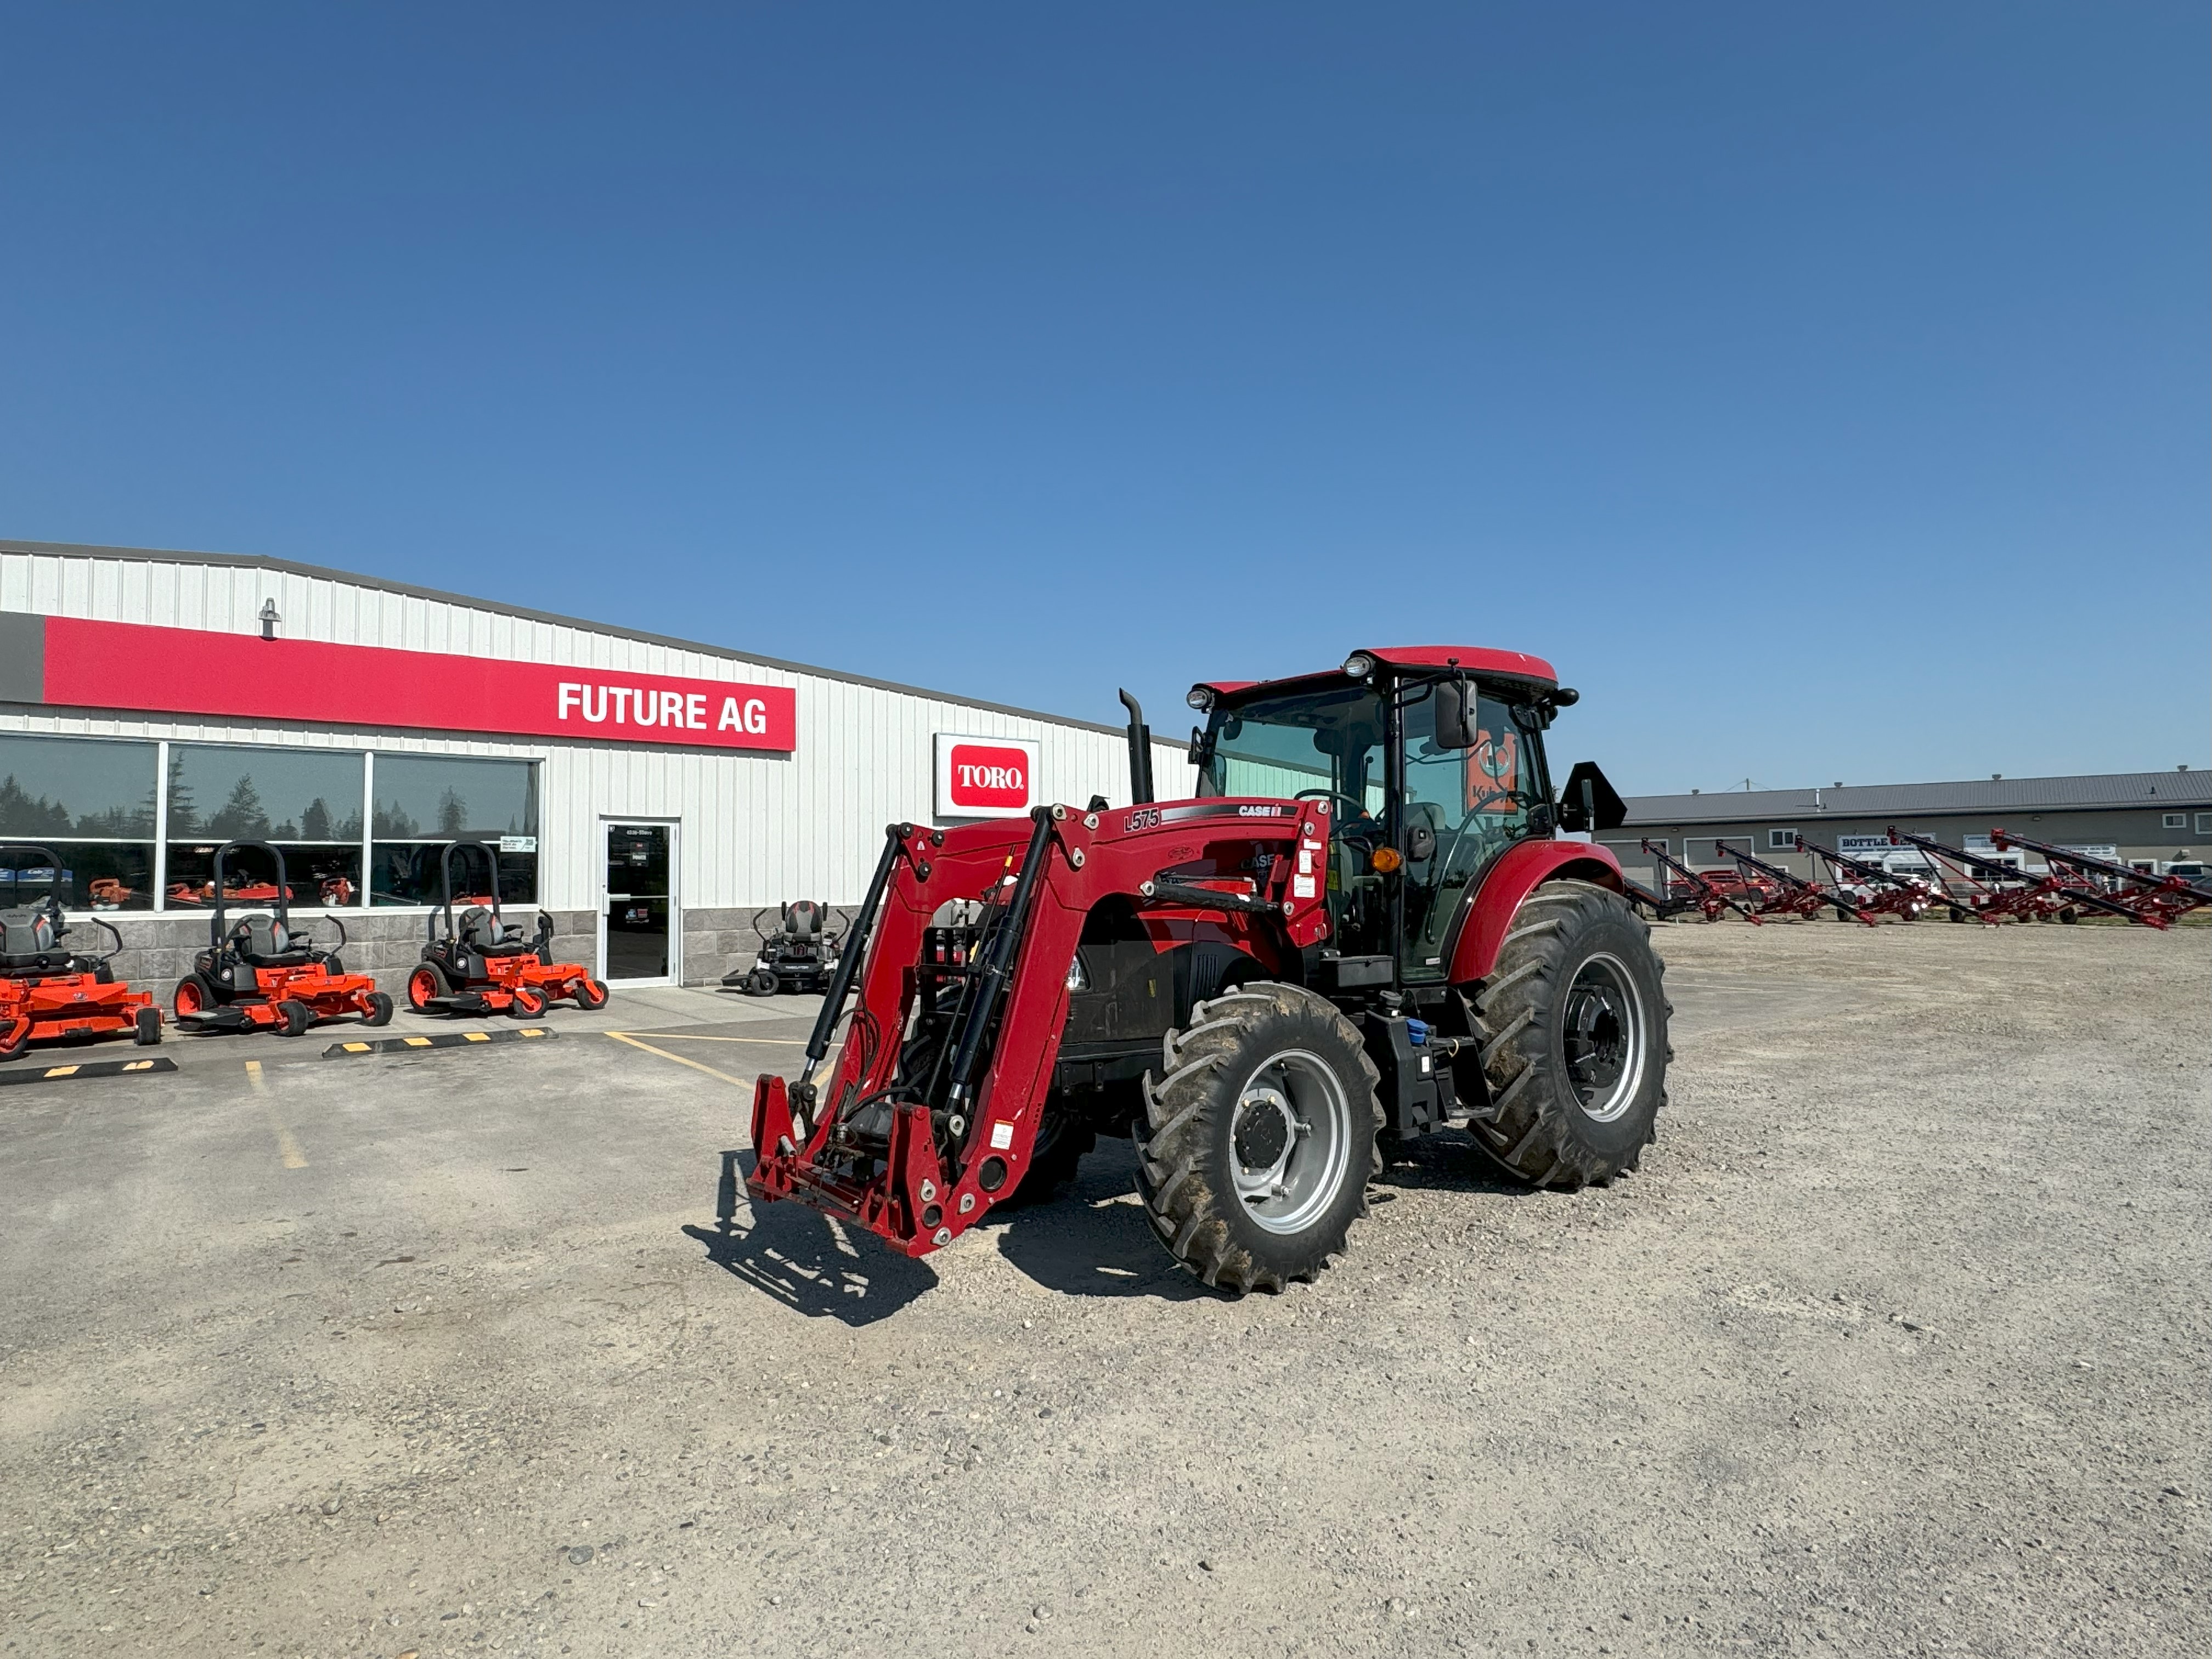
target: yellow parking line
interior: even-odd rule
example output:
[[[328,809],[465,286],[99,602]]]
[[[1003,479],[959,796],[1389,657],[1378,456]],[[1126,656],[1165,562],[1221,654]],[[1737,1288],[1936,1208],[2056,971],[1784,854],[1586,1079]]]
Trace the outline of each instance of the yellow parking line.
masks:
[[[490,1041],[490,1033],[483,1031],[471,1031],[463,1034],[467,1041],[474,1042],[486,1042]]]
[[[765,1044],[777,1046],[805,1046],[805,1040],[712,1036],[665,1032],[656,1032],[650,1034],[658,1041],[702,1041],[721,1042]],[[609,1030],[605,1034],[627,1041],[631,1034]],[[831,1044],[830,1052],[833,1052],[842,1044]]]
[[[428,1047],[432,1046],[431,1039],[426,1036],[409,1036],[402,1039],[403,1042],[410,1047]]]
[[[272,1103],[267,1105],[267,1116],[276,1139],[282,1166],[289,1170],[307,1168],[308,1160],[288,1127],[282,1123]],[[259,1060],[246,1060],[245,1071],[252,1091],[268,1103],[270,1092]]]
[[[46,1068],[43,1076],[47,1079],[59,1079],[75,1075],[79,1068],[76,1064]]]
[[[752,1083],[688,1058],[665,1051],[621,1032],[609,1031],[605,1034],[615,1040],[714,1077],[740,1089],[751,1089]]]

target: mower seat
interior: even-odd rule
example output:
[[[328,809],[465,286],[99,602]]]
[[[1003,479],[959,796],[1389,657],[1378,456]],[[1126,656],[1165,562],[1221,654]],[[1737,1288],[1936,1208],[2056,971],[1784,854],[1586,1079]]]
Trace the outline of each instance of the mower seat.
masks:
[[[232,946],[240,959],[254,968],[286,968],[307,965],[312,957],[305,936],[296,935],[271,914],[252,914],[240,919],[230,933]]]
[[[811,942],[818,940],[823,932],[823,907],[815,901],[795,901],[783,906],[783,931],[787,938],[798,942]]]
[[[459,923],[459,935],[463,946],[479,956],[489,958],[529,954],[532,948],[519,927],[499,924],[486,907],[472,906],[463,912]]]
[[[34,969],[50,966],[61,951],[58,941],[58,928],[52,911],[43,908],[0,910],[0,969]]]

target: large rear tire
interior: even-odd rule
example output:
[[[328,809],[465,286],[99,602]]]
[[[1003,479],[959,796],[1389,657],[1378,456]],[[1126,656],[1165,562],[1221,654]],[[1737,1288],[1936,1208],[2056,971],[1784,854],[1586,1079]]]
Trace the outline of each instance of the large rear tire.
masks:
[[[1189,1028],[1169,1033],[1163,1043],[1164,1075],[1146,1077],[1139,1139],[1139,1191],[1156,1232],[1170,1254],[1207,1284],[1229,1291],[1281,1291],[1290,1280],[1311,1280],[1345,1248],[1349,1223],[1366,1212],[1366,1183],[1375,1171],[1381,1110],[1375,1091],[1378,1076],[1356,1029],[1329,1001],[1298,987],[1255,981],[1194,1006]]]
[[[1589,883],[1563,878],[1545,884],[1522,903],[1507,933],[1492,973],[1474,997],[1485,1078],[1493,1115],[1471,1123],[1480,1146],[1513,1174],[1536,1185],[1571,1189],[1635,1169],[1665,1102],[1665,1071],[1670,1054],[1662,964],[1649,942],[1649,931],[1619,895]]]

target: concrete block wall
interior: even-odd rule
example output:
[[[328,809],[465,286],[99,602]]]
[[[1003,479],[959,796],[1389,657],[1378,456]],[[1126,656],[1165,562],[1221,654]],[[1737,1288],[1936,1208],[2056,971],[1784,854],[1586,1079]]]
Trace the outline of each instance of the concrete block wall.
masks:
[[[715,985],[728,973],[751,968],[762,945],[752,924],[758,907],[742,908],[686,909],[684,913],[683,964],[685,984]],[[824,925],[829,933],[842,936],[850,924],[855,907],[830,906]],[[773,933],[780,921],[777,908],[769,906],[760,924]]]

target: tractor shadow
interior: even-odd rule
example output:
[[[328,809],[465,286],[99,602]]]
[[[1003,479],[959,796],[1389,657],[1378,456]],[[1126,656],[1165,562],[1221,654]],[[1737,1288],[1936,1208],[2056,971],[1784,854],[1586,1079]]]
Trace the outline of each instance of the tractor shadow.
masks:
[[[1169,1257],[1155,1236],[1135,1193],[1135,1152],[1127,1140],[1102,1140],[1097,1151],[1083,1160],[1076,1179],[1051,1200],[990,1213],[978,1231],[996,1233],[1002,1258],[1043,1287],[1066,1295],[1111,1297],[1148,1297],[1175,1303],[1218,1297]]]
[[[1474,1193],[1510,1197],[1529,1197],[1541,1190],[1505,1173],[1485,1154],[1470,1133],[1462,1129],[1451,1129],[1405,1143],[1388,1155],[1383,1167],[1370,1183],[1370,1188]],[[1395,1194],[1384,1193],[1375,1196],[1385,1200]]]
[[[812,1318],[832,1318],[856,1329],[890,1317],[935,1286],[939,1278],[929,1266],[890,1250],[866,1231],[848,1225],[799,1203],[754,1206],[744,1199],[743,1183],[755,1156],[749,1151],[724,1151],[717,1187],[714,1228],[685,1224],[682,1232],[705,1246],[708,1261],[775,1301]]]

